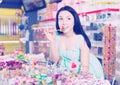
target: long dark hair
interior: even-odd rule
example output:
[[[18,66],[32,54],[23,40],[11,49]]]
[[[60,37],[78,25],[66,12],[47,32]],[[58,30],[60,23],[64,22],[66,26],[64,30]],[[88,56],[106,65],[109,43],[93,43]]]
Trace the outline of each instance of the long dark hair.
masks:
[[[56,18],[56,27],[58,34],[63,34],[60,32],[60,28],[58,22],[58,16],[61,11],[67,11],[71,13],[73,15],[74,19],[74,24],[75,22],[73,29],[74,33],[78,35],[80,34],[83,35],[84,39],[85,39],[87,44],[90,49],[91,47],[91,43],[88,37],[85,33],[80,22],[80,21],[79,17],[77,13],[72,7],[68,6],[63,6],[65,7],[60,8],[57,13]]]

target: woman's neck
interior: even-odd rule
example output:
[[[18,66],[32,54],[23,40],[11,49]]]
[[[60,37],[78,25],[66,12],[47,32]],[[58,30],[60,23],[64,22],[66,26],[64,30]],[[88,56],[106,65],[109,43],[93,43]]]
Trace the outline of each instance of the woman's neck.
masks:
[[[74,36],[76,34],[74,32],[71,32],[63,34],[63,37],[68,38],[70,38]]]

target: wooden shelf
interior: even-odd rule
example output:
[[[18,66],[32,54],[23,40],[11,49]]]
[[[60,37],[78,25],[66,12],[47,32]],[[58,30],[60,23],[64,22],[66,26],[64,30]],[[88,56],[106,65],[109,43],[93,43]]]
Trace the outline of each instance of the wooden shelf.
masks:
[[[2,43],[20,43],[20,41],[0,41],[0,45]]]
[[[12,41],[19,40],[20,39],[20,35],[16,35],[10,36],[6,35],[4,36],[0,36],[0,41]]]

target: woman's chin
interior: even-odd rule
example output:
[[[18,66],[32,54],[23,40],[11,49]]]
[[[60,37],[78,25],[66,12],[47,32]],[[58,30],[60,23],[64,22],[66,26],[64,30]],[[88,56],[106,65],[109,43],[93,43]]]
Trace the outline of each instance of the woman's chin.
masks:
[[[69,32],[67,30],[63,30],[64,35],[65,34]]]

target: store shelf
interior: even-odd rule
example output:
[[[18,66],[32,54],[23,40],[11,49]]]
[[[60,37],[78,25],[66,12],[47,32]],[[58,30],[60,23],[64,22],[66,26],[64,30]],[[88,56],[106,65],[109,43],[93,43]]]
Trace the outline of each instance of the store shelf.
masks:
[[[51,19],[47,19],[39,21],[39,23],[44,22],[50,22],[48,21],[52,22],[50,21],[55,21],[55,18],[49,18]]]
[[[115,59],[117,60],[115,61],[120,63],[120,59]]]
[[[4,36],[0,36],[0,41],[12,41],[19,40],[20,36],[21,35],[17,35],[11,36],[6,35]]]
[[[55,29],[55,18],[49,18],[51,19],[47,19],[43,20],[37,22],[39,23],[32,26],[33,32],[33,39],[30,43],[29,45],[30,49],[30,53],[33,54],[37,54],[42,52],[46,54],[44,55],[47,56],[49,55],[49,44],[50,40],[49,42],[45,34],[44,33],[44,29],[48,29],[51,30]]]
[[[119,74],[120,76],[120,71],[116,70],[116,74]]]
[[[97,41],[91,40],[92,47],[103,47],[104,44],[103,41]]]
[[[51,42],[47,40],[42,40],[40,41],[32,41],[35,42],[46,43],[47,43]]]
[[[118,47],[117,45],[116,50],[118,52],[120,52],[120,46]]]
[[[79,17],[80,15],[84,16],[90,14],[103,12],[109,12],[107,11],[112,12],[110,11],[115,12],[119,12],[119,9],[117,8],[107,8],[103,9],[95,10],[87,12],[79,13]]]
[[[20,41],[0,41],[0,45],[2,43],[20,43]]]

